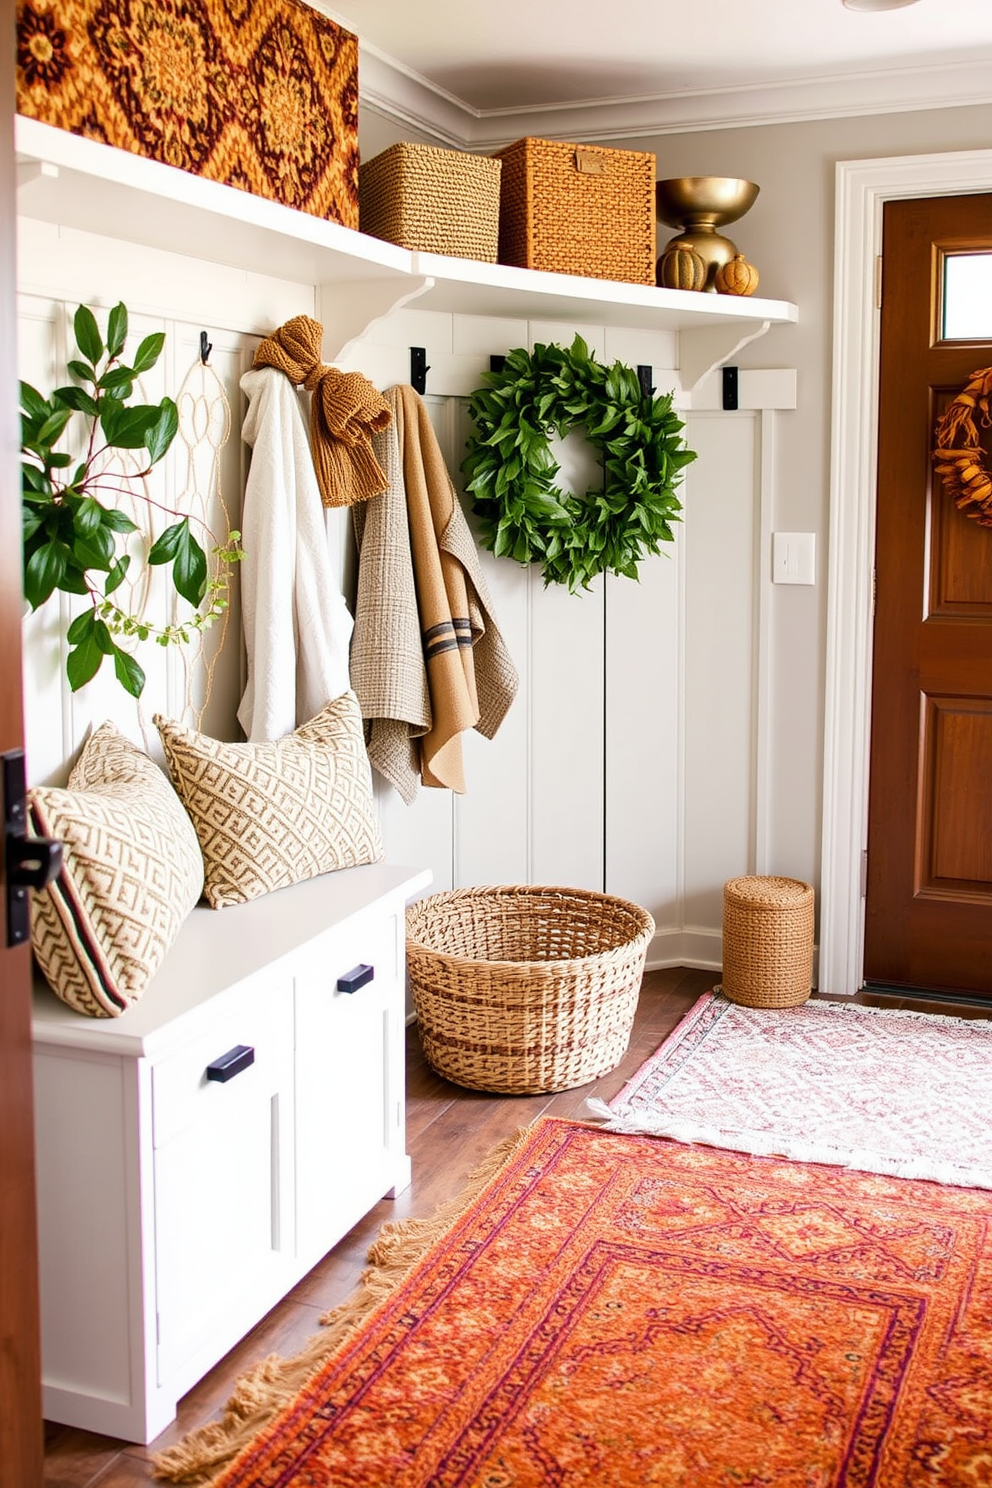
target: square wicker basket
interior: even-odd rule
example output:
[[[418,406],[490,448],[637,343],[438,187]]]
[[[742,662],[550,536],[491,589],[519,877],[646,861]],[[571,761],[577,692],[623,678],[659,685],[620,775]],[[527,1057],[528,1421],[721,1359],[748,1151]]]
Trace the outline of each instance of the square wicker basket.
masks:
[[[499,262],[529,268],[632,283],[655,285],[656,261],[655,160],[654,154],[526,137],[497,153],[502,165],[499,247]]]
[[[413,142],[398,142],[359,167],[359,223],[361,231],[409,249],[490,262],[497,260],[501,165],[497,159]]]

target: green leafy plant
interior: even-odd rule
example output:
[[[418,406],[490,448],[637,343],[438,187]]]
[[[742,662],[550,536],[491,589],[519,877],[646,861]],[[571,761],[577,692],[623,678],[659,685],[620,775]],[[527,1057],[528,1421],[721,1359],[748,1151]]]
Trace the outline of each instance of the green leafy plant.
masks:
[[[67,676],[73,692],[85,685],[99,670],[105,657],[112,657],[117,680],[134,697],[141,695],[146,675],[132,653],[119,640],[182,644],[220,617],[227,605],[228,567],[242,556],[237,531],[218,544],[203,523],[198,523],[212,546],[214,574],[188,517],[166,507],[132,485],[147,478],[168,451],[178,431],[177,405],[167,396],[155,405],[131,402],[137,378],[156,365],[165,343],[164,333],[146,335],[129,361],[124,360],[128,331],[128,309],[120,302],[109,312],[105,340],[90,307],[80,305],[73,320],[78,355],[67,366],[76,383],[55,389],[48,398],[27,383],[21,382],[24,595],[35,611],[58,589],[90,600],[68,626]],[[194,611],[186,622],[156,626],[120,608],[112,597],[130,571],[134,554],[126,548],[139,526],[119,506],[120,497],[132,496],[175,519],[142,554],[148,566],[171,566],[172,586]],[[81,457],[58,447],[78,425],[77,415],[89,423]],[[128,460],[117,452],[135,452]]]
[[[675,537],[672,528],[682,507],[674,492],[684,467],[696,457],[681,438],[682,423],[672,411],[671,397],[645,394],[634,370],[618,362],[608,367],[596,361],[582,337],[576,336],[570,348],[538,344],[530,354],[522,348],[509,351],[501,370],[486,374],[487,386],[472,394],[468,411],[476,426],[462,464],[483,544],[498,556],[508,556],[522,564],[541,563],[545,585],[561,583],[574,593],[603,571],[636,578],[638,561]],[[603,454],[603,486],[579,496],[563,492],[554,485],[560,471],[549,446],[549,437],[582,426],[589,442]]]

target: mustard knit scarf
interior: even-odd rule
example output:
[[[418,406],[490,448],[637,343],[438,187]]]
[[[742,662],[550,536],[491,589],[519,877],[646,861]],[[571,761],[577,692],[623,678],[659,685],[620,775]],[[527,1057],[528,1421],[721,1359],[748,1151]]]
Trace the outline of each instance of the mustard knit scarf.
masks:
[[[388,481],[372,450],[371,434],[387,428],[392,418],[389,407],[374,386],[361,373],[344,373],[320,361],[323,327],[310,317],[300,315],[288,321],[260,343],[253,362],[254,367],[272,366],[285,374],[295,385],[302,385],[312,394],[310,440],[315,470],[323,504],[329,507],[349,506],[387,490]]]

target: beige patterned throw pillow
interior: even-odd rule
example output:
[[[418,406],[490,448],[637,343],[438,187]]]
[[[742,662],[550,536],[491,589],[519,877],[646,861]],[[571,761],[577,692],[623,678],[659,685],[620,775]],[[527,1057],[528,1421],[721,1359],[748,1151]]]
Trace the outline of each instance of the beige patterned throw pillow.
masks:
[[[245,902],[268,892],[332,870],[378,861],[383,856],[360,713],[355,695],[349,691],[327,705],[313,720],[275,741],[255,743],[221,743],[157,715],[156,719],[174,785],[193,821],[205,861],[205,896],[214,909]]]
[[[33,896],[31,918],[32,942],[38,964],[55,993],[78,1013],[99,1017],[118,1016],[142,993],[200,896],[203,885],[203,864],[197,840],[182,806],[163,771],[108,721],[95,731],[86,744],[65,788],[36,787],[28,793],[29,820],[35,835],[58,838],[64,845],[63,867],[55,882]]]

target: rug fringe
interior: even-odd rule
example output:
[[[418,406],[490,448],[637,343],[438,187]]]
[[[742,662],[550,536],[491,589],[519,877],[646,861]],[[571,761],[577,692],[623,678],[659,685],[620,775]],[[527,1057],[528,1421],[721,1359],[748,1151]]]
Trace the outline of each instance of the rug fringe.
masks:
[[[619,1134],[663,1137],[686,1144],[700,1144],[759,1156],[778,1157],[806,1163],[822,1164],[898,1178],[932,1181],[949,1186],[992,1189],[992,1170],[915,1156],[897,1157],[855,1147],[844,1149],[811,1139],[797,1138],[786,1139],[761,1130],[733,1130],[669,1119],[662,1113],[615,1112],[599,1098],[587,1098],[585,1105],[602,1130]]]
[[[220,1420],[201,1426],[152,1458],[154,1476],[162,1480],[211,1488],[234,1458],[298,1394],[360,1323],[385,1301],[442,1235],[452,1228],[530,1134],[532,1127],[524,1127],[492,1149],[471,1173],[458,1197],[439,1206],[430,1218],[393,1221],[383,1225],[368,1252],[369,1267],[363,1272],[354,1296],[321,1317],[323,1330],[307,1341],[300,1353],[288,1359],[272,1354],[237,1379]]]

